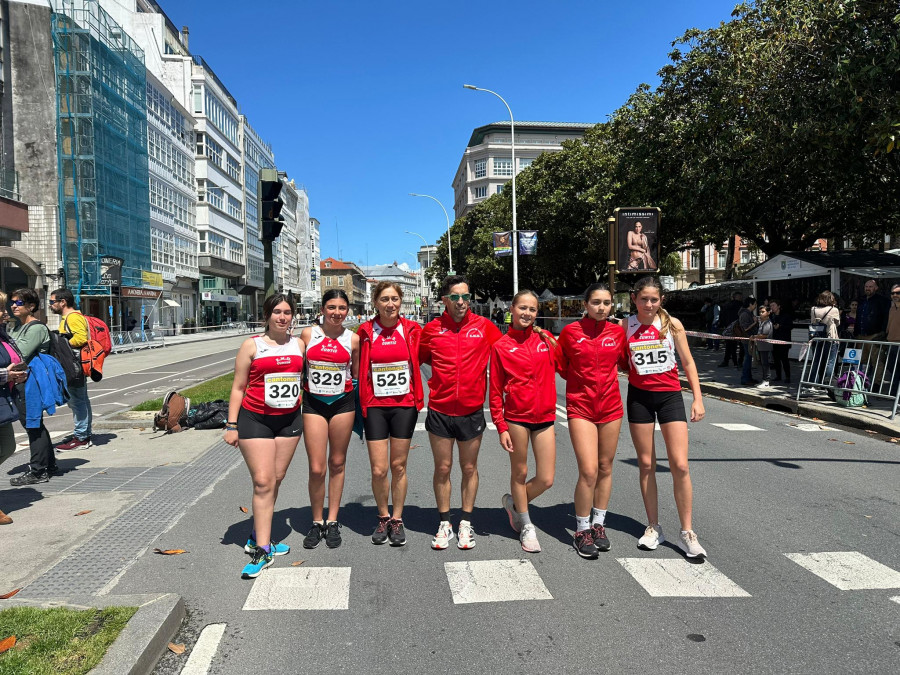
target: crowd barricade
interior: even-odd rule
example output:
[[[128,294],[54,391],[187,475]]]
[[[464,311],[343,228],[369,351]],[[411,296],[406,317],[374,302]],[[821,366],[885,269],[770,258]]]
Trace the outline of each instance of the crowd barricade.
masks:
[[[900,393],[900,373],[898,369],[898,357],[900,353],[900,343],[846,339],[815,338],[810,341],[803,358],[803,365],[797,395],[798,401],[804,386],[822,388],[831,391],[836,399],[846,400],[855,393],[892,401],[891,421],[896,415]]]
[[[111,331],[110,335],[113,346],[113,353],[126,352],[132,352],[138,350],[165,346],[165,340],[161,331],[152,330],[136,331]]]

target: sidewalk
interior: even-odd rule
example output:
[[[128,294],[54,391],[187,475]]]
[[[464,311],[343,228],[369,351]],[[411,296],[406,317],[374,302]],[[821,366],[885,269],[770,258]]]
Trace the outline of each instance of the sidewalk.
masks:
[[[797,388],[803,362],[791,361],[792,385],[775,382],[768,388],[759,388],[755,385],[740,385],[741,369],[732,365],[720,367],[724,353],[724,345],[719,351],[707,350],[703,339],[689,338],[692,353],[696,362],[704,394],[743,402],[762,407],[794,413],[800,416],[878,433],[891,438],[900,437],[900,414],[890,421],[891,405],[887,399],[869,398],[869,405],[858,408],[845,408],[829,400],[823,391],[821,396],[806,397],[796,400]],[[754,379],[761,379],[759,366],[755,364],[753,374]]]

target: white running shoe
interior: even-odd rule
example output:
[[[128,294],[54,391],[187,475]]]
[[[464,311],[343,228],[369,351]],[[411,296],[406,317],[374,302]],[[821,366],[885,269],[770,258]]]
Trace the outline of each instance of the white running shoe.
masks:
[[[665,541],[660,525],[656,524],[655,526],[649,525],[646,527],[644,535],[638,540],[638,547],[647,550],[655,550],[659,544]]]
[[[530,553],[534,553],[541,552],[541,547],[537,539],[535,526],[530,523],[526,523],[522,528],[520,536],[521,545],[523,550]]]
[[[515,510],[514,501],[511,495],[508,493],[503,495],[502,500],[502,505],[508,516],[511,528],[516,532],[520,532],[521,528],[519,522],[518,515]]]
[[[447,521],[441,521],[438,532],[433,539],[431,545],[434,550],[443,550],[447,548],[454,535],[451,523]]]
[[[459,549],[466,550],[474,548],[476,544],[474,535],[474,531],[469,521],[462,520],[460,523],[458,530],[457,545]]]
[[[687,557],[692,558],[705,558],[707,554],[704,548],[699,544],[697,536],[691,529],[687,531],[681,531],[680,535],[676,542],[679,547],[683,550]]]
[[[758,386],[757,388],[769,388],[770,384],[768,380],[763,380]]]

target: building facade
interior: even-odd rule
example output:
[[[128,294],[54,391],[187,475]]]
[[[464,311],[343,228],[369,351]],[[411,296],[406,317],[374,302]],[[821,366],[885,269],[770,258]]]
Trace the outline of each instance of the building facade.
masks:
[[[346,293],[350,302],[350,315],[362,315],[366,310],[366,277],[362,270],[354,263],[347,261],[341,261],[330,257],[322,260],[320,265],[322,294],[332,289],[340,289]]]
[[[463,155],[452,183],[454,191],[454,212],[457,219],[463,217],[478,203],[501,190],[513,175],[510,122],[497,122],[474,129]],[[516,173],[526,168],[542,153],[560,151],[564,141],[580,139],[593,124],[545,122],[515,122]]]
[[[401,307],[401,313],[405,316],[415,316],[417,312],[418,280],[416,275],[399,267],[396,261],[389,265],[364,266],[362,269],[367,278],[372,281],[372,287],[383,281],[390,281],[399,285],[403,292],[403,297]],[[374,310],[371,306],[371,299],[369,296],[369,310]]]

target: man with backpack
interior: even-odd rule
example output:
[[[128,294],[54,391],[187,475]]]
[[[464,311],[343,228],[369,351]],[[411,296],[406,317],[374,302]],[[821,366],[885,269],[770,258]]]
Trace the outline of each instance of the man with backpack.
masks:
[[[78,356],[79,365],[81,360],[81,349],[89,342],[90,334],[87,320],[76,308],[73,293],[65,287],[52,292],[48,300],[49,307],[53,313],[62,316],[59,328],[60,336],[67,339],[70,347]],[[57,451],[68,451],[92,447],[92,410],[87,388],[87,377],[81,377],[79,383],[69,385],[70,398],[68,404],[72,411],[74,422],[74,432],[71,438],[55,446]]]

